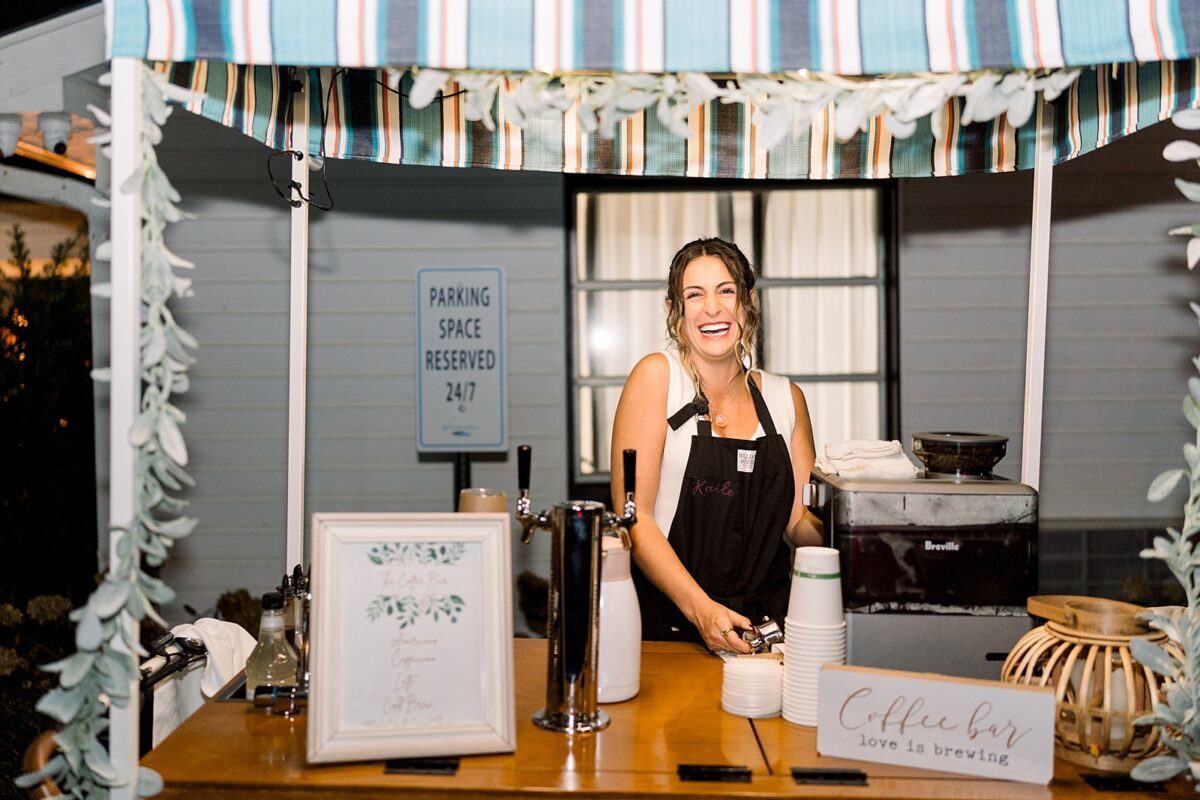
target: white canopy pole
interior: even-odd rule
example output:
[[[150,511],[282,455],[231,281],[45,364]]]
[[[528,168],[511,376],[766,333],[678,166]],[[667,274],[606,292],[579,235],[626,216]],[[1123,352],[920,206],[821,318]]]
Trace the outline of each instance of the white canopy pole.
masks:
[[[1054,118],[1052,106],[1040,99],[1037,108],[1037,133],[1035,155],[1032,226],[1029,277],[1021,482],[1035,489],[1039,489],[1041,457],[1049,256],[1053,166],[1053,138]]]
[[[292,160],[292,181],[301,187],[292,189],[291,196],[295,204],[291,212],[290,297],[289,328],[289,379],[286,570],[297,564],[304,564],[304,481],[306,422],[308,241],[309,207],[304,198],[309,197],[308,134],[309,87],[306,74],[298,70],[303,89],[293,95],[291,148],[301,153],[301,158]]]
[[[135,515],[136,448],[130,442],[130,432],[140,404],[141,209],[142,202],[139,184],[126,185],[129,179],[140,167],[142,134],[142,61],[128,58],[113,58],[111,65],[112,156],[111,161],[111,287],[110,365],[111,375],[109,445],[110,460],[109,481],[110,527],[123,529],[130,525]],[[129,701],[124,708],[112,706],[109,712],[110,760],[118,778],[111,792],[111,800],[133,800],[136,796],[136,772],[138,760],[138,685],[135,679],[129,685]],[[124,534],[113,530],[109,542],[109,567],[118,563],[117,544]],[[132,642],[138,639],[138,623],[130,621],[128,637]],[[123,647],[118,637],[116,647]]]

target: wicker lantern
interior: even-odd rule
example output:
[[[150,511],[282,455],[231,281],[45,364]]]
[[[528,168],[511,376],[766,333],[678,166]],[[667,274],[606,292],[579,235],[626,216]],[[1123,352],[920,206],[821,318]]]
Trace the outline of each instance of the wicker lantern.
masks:
[[[1129,645],[1134,638],[1147,638],[1179,656],[1179,647],[1159,631],[1152,631],[1137,615],[1143,607],[1096,598],[1057,595],[1029,598],[1028,612],[1049,621],[1022,637],[1005,660],[1001,677],[1006,682],[1055,687],[1056,705],[1055,755],[1071,763],[1103,771],[1127,773],[1142,759],[1168,752],[1155,725],[1134,725],[1134,720],[1149,713],[1170,681],[1138,663],[1130,654]]]

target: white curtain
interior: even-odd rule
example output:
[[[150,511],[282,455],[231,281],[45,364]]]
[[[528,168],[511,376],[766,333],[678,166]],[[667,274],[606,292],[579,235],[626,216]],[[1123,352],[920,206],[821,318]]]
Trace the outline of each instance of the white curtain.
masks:
[[[877,189],[821,189],[817,190],[777,190],[766,192],[764,199],[765,235],[762,268],[765,277],[820,278],[870,277],[877,274],[879,237]]]
[[[799,385],[806,397],[812,423],[814,440],[817,455],[823,453],[825,444],[837,443],[850,439],[878,440],[881,432],[879,384],[872,382],[812,382],[798,381]]]
[[[872,278],[878,275],[880,259],[878,192],[872,189],[828,189],[797,191],[772,191],[765,193],[762,275],[769,278]],[[880,296],[877,285],[844,286],[778,287],[762,291],[765,367],[770,371],[786,374],[874,373],[879,369]],[[880,432],[880,401],[877,383],[801,382],[812,419],[818,454],[825,444],[852,438],[876,439]]]

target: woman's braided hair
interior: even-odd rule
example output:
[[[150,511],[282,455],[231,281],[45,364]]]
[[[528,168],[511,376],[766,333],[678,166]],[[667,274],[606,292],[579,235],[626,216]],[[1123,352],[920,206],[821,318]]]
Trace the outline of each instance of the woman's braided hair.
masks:
[[[715,237],[698,239],[684,245],[673,257],[668,274],[667,297],[668,304],[667,323],[667,334],[678,350],[681,361],[691,376],[698,395],[703,395],[698,373],[692,361],[690,344],[683,327],[684,315],[683,278],[686,267],[694,259],[704,256],[716,257],[726,266],[736,286],[737,308],[741,310],[745,322],[740,327],[735,349],[735,353],[742,368],[745,379],[749,381],[749,371],[753,368],[761,316],[756,297],[752,292],[756,278],[749,261],[736,244]]]

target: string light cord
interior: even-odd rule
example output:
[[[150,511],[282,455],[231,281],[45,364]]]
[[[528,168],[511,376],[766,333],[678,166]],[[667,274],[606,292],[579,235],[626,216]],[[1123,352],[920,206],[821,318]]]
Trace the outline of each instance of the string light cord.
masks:
[[[322,204],[313,199],[312,192],[307,197],[303,194],[301,185],[298,181],[290,180],[283,182],[276,176],[274,166],[275,161],[280,158],[290,157],[298,161],[304,160],[305,154],[297,150],[288,149],[274,152],[268,155],[267,166],[269,179],[271,184],[278,196],[294,208],[298,208],[304,203],[323,211],[332,210],[333,206],[332,196],[328,186],[325,169],[322,167],[319,171],[321,175],[324,193],[328,199],[328,204]]]
[[[339,75],[349,70],[341,68],[332,71],[321,110],[321,130],[318,156],[323,162],[319,170],[326,202],[322,203],[316,200],[311,190],[307,196],[303,193],[301,184],[294,180],[281,181],[275,174],[275,163],[277,159],[290,157],[298,161],[305,160],[305,154],[298,150],[292,149],[278,150],[269,154],[267,160],[268,178],[277,195],[294,208],[298,208],[303,203],[322,211],[329,211],[333,209],[334,203],[324,166],[327,123],[333,87]],[[285,119],[292,119],[295,97],[303,91],[303,83],[293,75],[295,68],[289,67],[286,85],[289,89]]]
[[[386,81],[380,80],[379,78],[372,76],[372,80],[376,83],[389,91],[399,95],[401,97],[406,99],[410,96],[397,87],[393,87]],[[457,91],[449,94],[439,93],[438,97],[434,98],[436,102],[441,102],[466,93],[468,89],[461,89]]]
[[[308,196],[303,195],[301,184],[294,180],[283,181],[276,176],[275,163],[277,159],[291,157],[298,161],[305,159],[305,154],[295,149],[273,151],[267,158],[268,178],[277,195],[295,209],[304,203],[323,211],[331,211],[335,205],[329,188],[326,170],[323,164],[319,170],[326,203],[317,202],[311,191]],[[334,85],[340,74],[348,72],[348,68],[339,68],[332,71],[321,107],[321,130],[318,156],[323,162],[326,157],[326,135]],[[293,74],[295,68],[289,67],[287,82],[289,90],[285,119],[291,119],[295,95],[302,93],[303,85]],[[407,100],[408,95],[398,87],[394,87],[372,75],[373,82]],[[466,88],[449,94],[439,94],[438,103],[466,93]],[[401,103],[399,112],[403,115],[403,103]],[[403,116],[398,120],[403,129]]]

